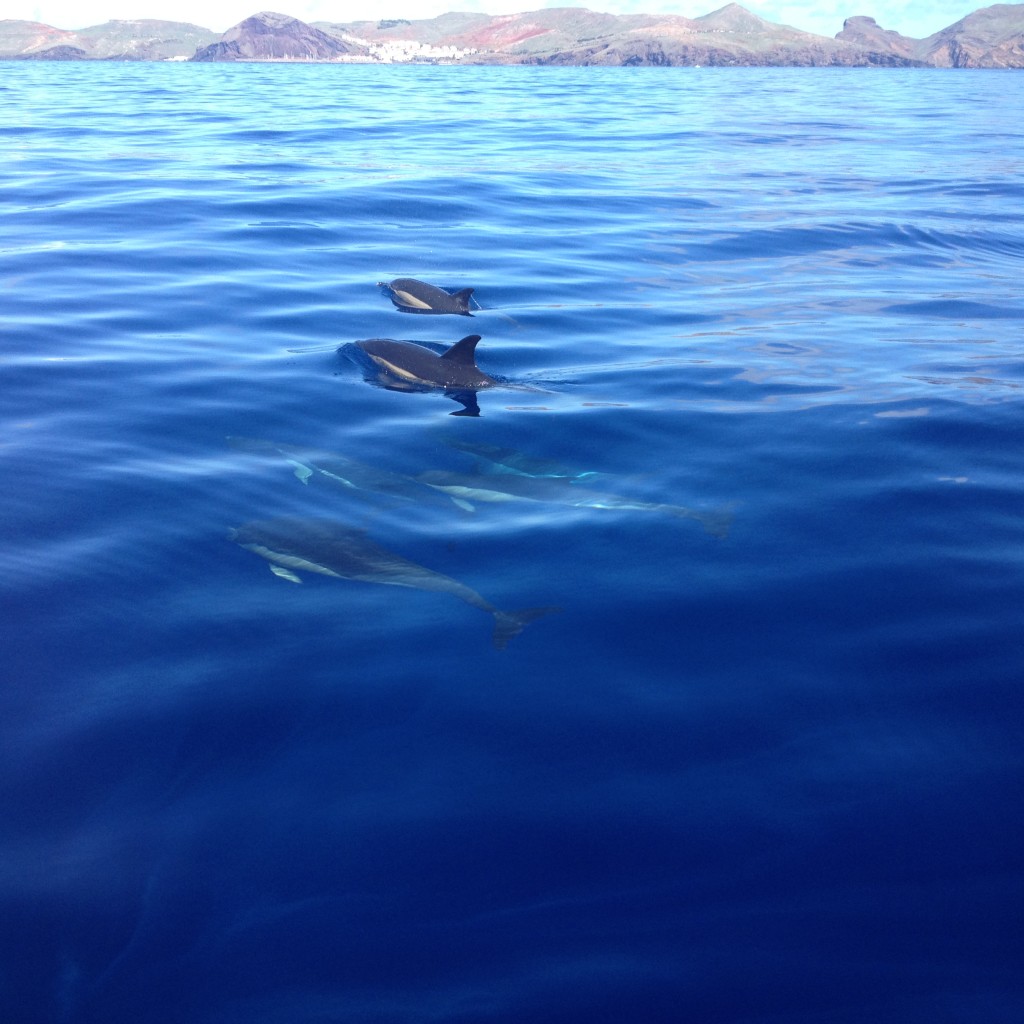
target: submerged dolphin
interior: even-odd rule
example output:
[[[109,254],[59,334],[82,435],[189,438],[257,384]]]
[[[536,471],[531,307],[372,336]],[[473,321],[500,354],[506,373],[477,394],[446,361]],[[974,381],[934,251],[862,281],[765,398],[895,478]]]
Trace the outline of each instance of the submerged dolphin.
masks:
[[[428,471],[419,475],[418,480],[465,502],[491,502],[532,501],[578,507],[658,512],[699,522],[707,533],[717,537],[726,537],[731,521],[731,512],[724,510],[706,512],[676,505],[643,501],[612,494],[595,492],[576,485],[570,479],[558,477],[535,477],[512,474],[461,474],[442,471]]]
[[[516,449],[468,441],[458,438],[444,438],[444,443],[451,447],[484,460],[493,467],[487,472],[506,473],[538,478],[552,477],[569,479],[574,481],[598,475],[596,471],[577,471],[551,460],[535,457]]]
[[[427,314],[452,314],[472,316],[469,307],[469,301],[473,292],[473,288],[467,288],[451,293],[421,281],[410,278],[399,278],[389,282],[378,282],[378,287],[382,287],[395,306],[403,312]]]
[[[280,456],[294,467],[294,474],[303,484],[315,477],[346,492],[365,499],[371,494],[401,501],[428,502],[437,497],[436,492],[409,476],[365,464],[340,454],[264,440],[229,435],[227,443],[238,450],[273,456]]]
[[[230,531],[230,539],[267,560],[274,574],[301,583],[297,571],[307,571],[349,580],[399,586],[448,594],[494,616],[493,644],[501,650],[531,622],[545,614],[559,610],[551,607],[526,609],[510,612],[499,610],[474,590],[452,578],[412,562],[374,543],[361,531],[332,521],[283,518],[248,523]]]
[[[412,342],[378,338],[355,342],[355,346],[368,356],[376,366],[389,375],[407,384],[448,389],[477,390],[495,386],[499,382],[485,373],[475,364],[475,347],[482,337],[474,334],[463,338],[441,354]]]

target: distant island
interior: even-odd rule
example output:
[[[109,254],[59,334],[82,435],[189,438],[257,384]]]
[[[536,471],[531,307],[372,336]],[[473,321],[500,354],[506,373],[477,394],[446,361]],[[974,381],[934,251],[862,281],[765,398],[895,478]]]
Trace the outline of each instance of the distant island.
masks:
[[[833,39],[764,20],[734,2],[696,19],[667,15],[609,15],[571,6],[510,15],[451,13],[427,20],[393,19],[344,23],[305,23],[283,14],[264,12],[253,15],[221,35],[195,25],[155,20],[123,20],[72,32],[29,21],[0,20],[0,59],[239,62],[244,61],[305,62],[649,66],[707,66],[1024,68],[1024,4],[999,4],[981,9],[925,39],[913,39],[879,26],[871,16],[850,16]]]

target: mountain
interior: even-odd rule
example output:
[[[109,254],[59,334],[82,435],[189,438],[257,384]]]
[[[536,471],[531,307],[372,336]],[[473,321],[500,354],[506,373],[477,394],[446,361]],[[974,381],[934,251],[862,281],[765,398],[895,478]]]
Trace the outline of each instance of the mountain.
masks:
[[[1000,4],[980,9],[924,40],[912,39],[880,27],[872,17],[849,16],[834,39],[767,21],[731,2],[719,10],[698,18],[659,14],[611,15],[576,7],[553,8],[508,15],[451,13],[427,20],[392,19],[343,23],[321,22],[311,25],[283,14],[263,12],[246,19],[220,36],[198,26],[153,20],[115,21],[75,32],[27,21],[0,20],[0,58],[156,60],[189,58],[200,61],[415,61],[490,64],[775,66],[925,66],[967,68],[1024,68],[1024,4]]]
[[[75,37],[74,33],[36,22],[9,20],[0,20],[0,56],[19,56],[42,52],[60,46],[72,45],[67,41]]]
[[[915,40],[881,28],[872,17],[851,16],[833,40],[765,20],[732,2],[717,11],[694,19],[670,15],[609,15],[578,8],[553,8],[511,15],[451,14],[420,22],[402,19],[317,24],[325,33],[379,47],[409,41],[425,47],[452,46],[463,51],[461,60],[478,63],[650,65],[899,66],[1024,67],[1024,4],[998,5],[980,10],[926,40]]]
[[[931,65],[943,67],[970,68],[1024,68],[1024,5],[999,4],[975,11],[959,21],[922,41],[917,52]]]
[[[737,4],[732,4],[686,23],[686,19],[660,17],[650,25],[635,29],[626,35],[586,49],[585,60],[578,62],[579,50],[554,55],[550,63],[583,63],[730,66],[853,66],[914,64],[912,60],[804,32],[795,28],[766,21]]]
[[[461,50],[471,50],[483,55],[515,56],[572,48],[584,40],[606,37],[620,31],[654,23],[656,19],[648,15],[617,16],[595,12],[582,8],[549,8],[527,13],[494,16],[482,14],[450,13],[425,21],[392,20],[345,23],[317,23],[327,31],[349,37],[360,38],[378,45],[409,40],[431,47],[453,46]],[[689,24],[685,18],[673,19]]]
[[[338,23],[318,23],[326,32],[379,45],[408,39],[432,47],[443,43],[469,51],[469,62],[586,65],[854,65],[916,63],[912,58],[900,58],[887,51],[875,55],[870,49],[765,21],[739,5],[731,2],[724,8],[695,19],[671,15],[607,15],[580,8],[552,8],[526,13],[497,16],[452,13],[427,21],[394,21]]]
[[[881,28],[873,18],[860,16],[847,19],[837,39],[859,46],[911,58],[928,66],[966,68],[1024,68],[1024,5],[999,4],[978,10],[945,29],[922,40],[915,40]]]
[[[35,22],[0,20],[0,57],[17,57],[47,59],[83,59],[157,60],[190,57],[198,46],[203,46],[219,38],[218,34],[195,25],[157,20],[112,20],[101,25],[76,31],[61,30]]]
[[[196,48],[216,38],[216,34],[198,26],[158,20],[121,21],[108,22],[99,26],[83,29],[76,33],[77,40],[74,45],[83,47],[91,56],[127,60],[159,60],[190,55]]]
[[[53,61],[90,60],[89,54],[79,47],[63,44],[59,44],[34,52],[29,55],[18,55],[14,59],[32,59]]]
[[[62,30],[38,23],[21,21],[0,21],[0,57],[16,56],[28,58],[57,59],[79,59],[83,57],[95,59],[154,60],[189,57],[199,45],[204,45],[218,38],[217,34],[195,25],[157,20],[142,20],[111,21],[101,25],[77,31]]]
[[[197,50],[191,59],[197,61],[229,61],[264,60],[287,61],[330,61],[365,50],[289,16],[270,12],[263,12],[252,16],[230,29],[218,41]]]

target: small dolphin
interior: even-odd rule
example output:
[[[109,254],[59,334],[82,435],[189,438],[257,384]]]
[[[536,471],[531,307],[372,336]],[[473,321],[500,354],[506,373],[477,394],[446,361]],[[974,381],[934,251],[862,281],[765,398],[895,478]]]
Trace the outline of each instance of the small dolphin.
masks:
[[[470,505],[473,501],[488,502],[532,501],[575,507],[657,512],[699,522],[707,533],[720,538],[727,536],[732,518],[730,509],[703,511],[670,504],[647,502],[618,495],[592,491],[573,483],[570,479],[557,477],[533,477],[515,474],[461,474],[442,471],[427,471],[418,476],[418,480]]]
[[[378,287],[382,287],[393,303],[400,311],[423,314],[452,314],[470,316],[469,302],[474,289],[467,288],[451,293],[421,281],[410,278],[400,278],[389,282],[378,282]]]
[[[355,346],[363,352],[383,371],[402,382],[423,386],[473,391],[498,385],[498,381],[484,373],[475,363],[475,347],[482,337],[474,334],[463,338],[439,355],[430,349],[412,342],[378,338],[355,342]]]
[[[266,559],[275,575],[293,582],[301,582],[298,571],[307,571],[342,579],[407,587],[422,590],[449,594],[494,616],[493,645],[501,650],[530,623],[543,615],[560,610],[552,607],[532,608],[509,612],[498,609],[470,587],[452,578],[408,560],[374,543],[363,532],[332,521],[287,518],[250,522],[230,531],[230,538],[244,548]]]

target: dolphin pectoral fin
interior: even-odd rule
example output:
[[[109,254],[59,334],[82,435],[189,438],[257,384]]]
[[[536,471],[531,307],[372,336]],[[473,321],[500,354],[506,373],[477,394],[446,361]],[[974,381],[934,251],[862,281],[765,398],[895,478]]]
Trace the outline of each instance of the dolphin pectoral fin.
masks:
[[[452,502],[461,509],[469,513],[474,513],[476,509],[472,503],[464,499],[450,495],[449,496]]]
[[[359,489],[357,485],[342,475],[325,468],[323,465],[319,465],[318,470],[322,476],[348,489],[355,490]]]
[[[563,611],[557,606],[529,608],[511,612],[496,610],[492,613],[495,619],[495,623],[492,640],[495,648],[499,650],[505,649],[509,641],[521,633],[524,628],[532,622],[545,615]]]
[[[474,417],[479,417],[481,413],[475,390],[459,390],[445,389],[445,397],[459,404],[461,408],[450,413],[451,416]]]
[[[303,583],[301,577],[291,570],[279,565],[274,564],[270,564],[269,568],[272,573],[280,578],[296,583]]]
[[[297,479],[304,484],[308,484],[309,479],[313,475],[313,471],[309,466],[291,459],[289,459],[290,464],[294,467],[293,472]]]

